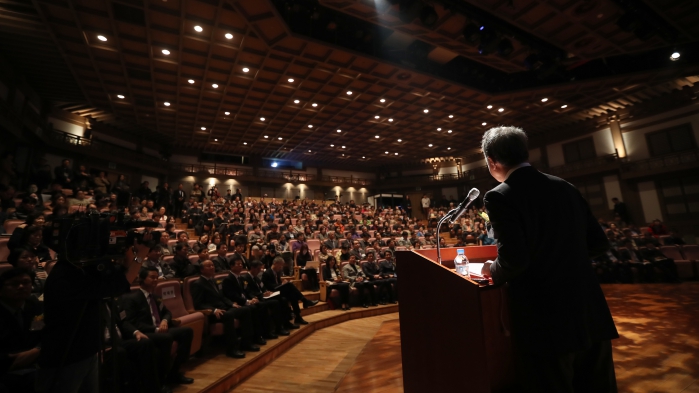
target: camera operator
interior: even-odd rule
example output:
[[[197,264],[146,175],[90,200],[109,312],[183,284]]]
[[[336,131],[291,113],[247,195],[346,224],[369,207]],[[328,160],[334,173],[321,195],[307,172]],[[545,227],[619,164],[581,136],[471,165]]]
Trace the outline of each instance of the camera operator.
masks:
[[[99,392],[99,353],[101,349],[104,329],[101,310],[104,306],[102,299],[115,297],[130,290],[129,285],[137,275],[140,265],[135,259],[143,260],[148,252],[148,247],[143,244],[152,240],[152,233],[146,233],[140,243],[128,248],[124,259],[121,265],[106,261],[81,267],[70,262],[64,256],[57,262],[47,280],[44,291],[44,316],[45,326],[42,333],[42,349],[39,359],[40,368],[37,379],[37,391],[45,393]]]

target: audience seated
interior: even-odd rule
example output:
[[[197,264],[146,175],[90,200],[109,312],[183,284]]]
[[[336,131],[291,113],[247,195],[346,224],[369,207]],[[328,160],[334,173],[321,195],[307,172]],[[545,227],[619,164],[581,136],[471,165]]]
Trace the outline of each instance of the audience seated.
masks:
[[[316,300],[308,300],[287,278],[282,278],[281,274],[285,263],[283,258],[278,256],[273,259],[271,267],[265,270],[261,277],[263,283],[265,288],[271,291],[279,291],[281,295],[287,300],[291,306],[295,316],[294,323],[299,324],[309,324],[302,317],[300,311],[299,302],[302,302],[304,308],[311,307],[319,302]]]
[[[363,307],[368,309],[369,305],[378,306],[374,284],[369,281],[354,255],[350,255],[349,263],[343,266],[342,271],[342,276],[345,281],[349,282],[351,287],[356,288],[359,292]]]

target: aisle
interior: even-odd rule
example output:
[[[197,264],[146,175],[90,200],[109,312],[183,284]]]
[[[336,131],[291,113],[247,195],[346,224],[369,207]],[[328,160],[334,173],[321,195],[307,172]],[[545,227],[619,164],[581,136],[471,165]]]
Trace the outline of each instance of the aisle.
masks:
[[[393,313],[374,317],[353,320],[323,329],[315,332],[254,375],[230,391],[237,393],[327,393],[335,391],[338,384],[353,365],[357,357],[374,336],[385,321],[397,320],[398,314]]]

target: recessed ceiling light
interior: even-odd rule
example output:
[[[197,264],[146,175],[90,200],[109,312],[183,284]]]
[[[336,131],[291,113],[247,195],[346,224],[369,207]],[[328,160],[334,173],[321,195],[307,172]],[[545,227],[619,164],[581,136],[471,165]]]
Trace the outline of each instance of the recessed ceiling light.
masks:
[[[425,113],[429,113],[429,110],[428,109],[424,109],[423,112]]]
[[[566,105],[562,105],[561,108],[562,109],[564,109],[568,107],[567,103]]]
[[[301,102],[298,100],[294,100],[295,105],[296,104],[299,104]]]
[[[449,118],[453,118],[454,116],[453,115],[449,115]]]
[[[264,135],[264,138],[267,139],[269,138],[268,135]]]
[[[193,84],[196,82],[192,79],[190,79],[189,78],[188,83]]]
[[[293,83],[294,81],[294,79],[293,78],[289,78],[288,81],[289,83]]]
[[[266,120],[263,116],[262,118],[261,116],[260,121],[265,121]]]
[[[219,87],[218,84],[214,83],[213,85],[212,83],[212,87],[216,89],[217,88]]]
[[[449,130],[446,132],[451,133],[452,133],[452,130]]]
[[[397,156],[399,154],[397,152],[393,154]]]
[[[247,145],[247,142],[243,142],[244,145]]]
[[[351,91],[347,91],[346,93],[347,95],[351,95],[354,93]]]
[[[312,105],[313,107],[317,107],[319,105],[317,103],[313,103]]]
[[[389,154],[388,150],[387,152],[386,150],[385,154]]]
[[[198,26],[194,26],[194,30],[198,32],[202,32],[203,30],[203,28],[202,27],[197,25]]]
[[[334,147],[334,144],[330,144],[330,147]]]
[[[106,42],[107,40],[107,38],[106,37],[102,35],[98,35],[97,38],[101,41]]]
[[[365,159],[367,157],[363,156],[362,155],[362,159]]]
[[[451,147],[448,147],[447,150],[451,150]]]
[[[381,137],[379,135],[375,135],[376,140],[377,139]]]
[[[201,127],[199,128],[203,131],[206,130],[206,127]]]
[[[278,140],[283,140],[283,138],[282,137],[278,137]]]
[[[433,147],[433,144],[428,144],[428,147]]]
[[[162,52],[164,55],[170,55],[170,51],[166,49],[163,49]]]
[[[401,142],[402,142],[402,139],[399,139],[396,141]]]
[[[503,112],[504,110],[504,108],[500,108],[499,107],[498,112]]]
[[[375,119],[379,119],[381,117],[379,116],[375,116]]]
[[[165,107],[166,106],[170,106],[171,104],[168,102],[164,102]]]
[[[491,109],[494,107],[492,105],[488,105],[487,108],[487,109]]]
[[[232,37],[234,36],[230,33],[226,33],[225,36],[225,38],[230,39],[234,38]]]
[[[345,146],[341,146],[342,149],[345,149],[347,147]]]
[[[488,123],[484,122],[483,121],[482,126],[486,126],[487,124]]]
[[[382,98],[381,100],[380,98],[380,102],[382,103],[385,103],[386,100]]]
[[[342,156],[344,157],[345,155],[343,152]]]
[[[224,112],[225,115],[230,115],[230,112]]]
[[[249,72],[249,68],[246,67],[241,70],[246,73]]]
[[[308,128],[313,128],[313,125],[308,125]]]
[[[547,102],[548,100],[548,98],[543,98],[542,97],[541,102]]]
[[[309,149],[308,152],[312,152],[313,151]]]
[[[437,128],[437,131],[441,131],[443,129],[441,128]]]
[[[217,142],[219,140],[215,138],[214,141]]]
[[[116,96],[120,99],[124,99],[125,97],[126,96],[120,94]]]
[[[339,129],[336,131],[339,133],[343,132]]]
[[[673,52],[670,57],[670,59],[673,61],[678,61],[681,55],[679,52]]]

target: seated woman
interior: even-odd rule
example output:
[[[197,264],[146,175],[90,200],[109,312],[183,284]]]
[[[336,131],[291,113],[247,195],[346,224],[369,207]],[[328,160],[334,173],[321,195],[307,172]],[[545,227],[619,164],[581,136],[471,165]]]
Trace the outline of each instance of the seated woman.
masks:
[[[20,243],[20,246],[31,250],[38,258],[40,262],[45,262],[52,259],[52,251],[43,242],[43,228],[37,225],[33,225],[26,228],[23,233]]]
[[[336,289],[339,293],[340,303],[343,310],[350,310],[349,301],[350,285],[348,282],[344,282],[342,274],[338,266],[335,257],[329,256],[323,270],[323,279],[327,284],[327,298],[330,298],[331,290]]]
[[[312,261],[313,257],[308,248],[308,244],[303,244],[299,250],[296,254],[294,264],[300,268],[300,274],[303,280],[304,274],[308,280],[310,287],[311,291],[319,291],[319,285],[317,273],[316,269],[312,267],[310,268],[306,268],[307,262]]]
[[[202,234],[199,240],[195,243],[193,247],[192,247],[194,252],[198,254],[201,250],[208,250],[209,241],[209,237],[208,234]]]
[[[27,248],[20,247],[12,251],[8,257],[8,262],[14,267],[22,268],[29,271],[32,281],[32,296],[36,297],[38,300],[43,301],[43,295],[45,282],[48,275],[44,269],[45,263],[39,263],[37,258],[33,251]]]
[[[15,228],[8,241],[7,246],[11,251],[21,246],[23,234],[26,228],[35,225],[43,228],[46,222],[45,217],[43,213],[36,213],[28,215],[24,223],[19,225]]]

